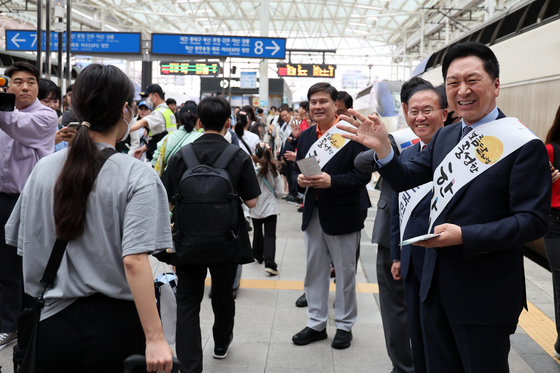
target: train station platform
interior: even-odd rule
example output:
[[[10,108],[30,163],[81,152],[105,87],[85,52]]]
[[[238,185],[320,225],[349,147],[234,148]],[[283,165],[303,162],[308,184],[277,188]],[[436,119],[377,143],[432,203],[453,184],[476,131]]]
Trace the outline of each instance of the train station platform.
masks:
[[[204,372],[246,373],[309,372],[388,373],[393,368],[386,352],[380,312],[375,268],[376,246],[370,243],[378,192],[370,189],[372,204],[361,239],[361,258],[358,269],[358,318],[353,330],[354,339],[350,348],[343,350],[334,350],[330,345],[336,330],[333,321],[334,283],[332,287],[329,300],[330,310],[327,331],[330,338],[305,346],[295,346],[290,339],[307,324],[306,308],[296,308],[295,301],[303,292],[303,282],[305,271],[305,249],[303,235],[300,229],[301,217],[296,204],[281,201],[281,214],[278,220],[277,239],[277,259],[279,275],[271,278],[258,263],[244,265],[241,286],[237,295],[234,338],[226,359],[218,360],[211,358],[214,345],[211,334],[213,319],[207,286],[201,310],[202,335],[204,350]],[[511,338],[512,346],[509,358],[511,373],[543,373],[560,371],[560,360],[554,358],[553,346],[556,336],[551,277],[549,272],[526,259],[525,264],[529,310],[522,313],[516,333]],[[0,352],[1,373],[12,373],[11,353],[13,344]]]

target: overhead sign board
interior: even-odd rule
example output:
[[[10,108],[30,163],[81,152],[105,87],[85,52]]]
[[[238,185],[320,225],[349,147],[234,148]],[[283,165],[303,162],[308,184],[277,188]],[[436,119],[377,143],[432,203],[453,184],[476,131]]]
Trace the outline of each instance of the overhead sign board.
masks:
[[[71,52],[80,53],[122,53],[139,54],[141,50],[141,33],[101,32],[87,32],[71,31]],[[37,33],[35,30],[5,30],[6,42],[6,50],[19,51],[36,51]],[[58,48],[58,33],[51,31],[50,42],[50,49],[55,52]],[[46,33],[42,32],[42,50],[46,50]],[[63,50],[66,50],[66,33],[63,33]]]
[[[201,56],[224,57],[260,58],[267,59],[285,59],[286,42],[286,38],[247,37],[239,36],[197,35],[173,34],[164,34],[154,33],[152,36],[152,54],[177,55],[190,55]]]
[[[178,62],[160,62],[160,73],[164,75],[189,75],[210,76],[217,75],[219,71],[219,63],[200,63]]]
[[[278,72],[277,72],[279,77],[304,77],[327,78],[334,78],[335,76],[336,65],[316,64],[277,64]]]

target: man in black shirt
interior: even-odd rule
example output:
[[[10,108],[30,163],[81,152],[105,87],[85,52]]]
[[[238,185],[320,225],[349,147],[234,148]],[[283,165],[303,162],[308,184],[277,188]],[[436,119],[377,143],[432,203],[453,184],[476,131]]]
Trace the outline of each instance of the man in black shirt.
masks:
[[[232,290],[237,265],[253,261],[247,227],[242,223],[239,230],[238,246],[233,257],[229,260],[219,264],[202,264],[182,263],[177,265],[178,284],[177,295],[177,322],[176,345],[177,355],[183,366],[182,372],[202,372],[202,349],[199,313],[204,291],[204,281],[209,268],[212,279],[212,306],[215,317],[213,335],[215,344],[213,357],[219,359],[225,358],[233,336],[235,306]],[[229,144],[224,136],[230,125],[230,106],[222,97],[207,97],[198,106],[199,117],[206,133],[192,144],[195,154],[201,164],[213,165]],[[249,208],[255,207],[260,190],[252,161],[244,151],[238,151],[226,169],[236,192]],[[170,202],[177,193],[182,175],[188,169],[179,152],[169,162],[168,167],[163,176],[163,182],[167,190]],[[240,203],[238,209],[239,222],[245,222]]]

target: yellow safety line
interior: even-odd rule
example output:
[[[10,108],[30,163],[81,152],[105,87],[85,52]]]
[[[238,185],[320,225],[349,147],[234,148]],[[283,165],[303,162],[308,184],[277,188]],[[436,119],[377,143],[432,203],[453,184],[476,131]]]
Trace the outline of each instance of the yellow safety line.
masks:
[[[304,285],[303,281],[270,280],[245,279],[241,279],[240,284],[240,288],[257,289],[284,290],[304,290]],[[368,283],[357,283],[357,291],[361,293],[370,293],[375,294],[379,292],[378,284]],[[334,292],[336,289],[336,284],[332,283],[330,285],[330,291]],[[206,278],[205,285],[210,287],[210,278]]]
[[[556,340],[556,329],[554,321],[552,320],[536,306],[530,302],[528,302],[529,311],[523,310],[519,319],[519,326],[548,354],[560,365],[560,360],[554,357],[554,344]],[[241,279],[240,284],[240,288],[257,289],[284,290],[304,290],[304,285],[303,281],[269,280]],[[374,283],[357,283],[357,292],[364,293],[379,294],[379,289],[378,284]],[[336,288],[336,284],[330,283],[330,291],[333,292]],[[206,278],[206,286],[210,286],[210,278]]]
[[[519,319],[519,325],[537,344],[559,364],[560,364],[560,360],[554,356],[554,344],[556,341],[556,326],[553,320],[552,320],[536,306],[530,302],[527,302],[529,311],[523,310]]]

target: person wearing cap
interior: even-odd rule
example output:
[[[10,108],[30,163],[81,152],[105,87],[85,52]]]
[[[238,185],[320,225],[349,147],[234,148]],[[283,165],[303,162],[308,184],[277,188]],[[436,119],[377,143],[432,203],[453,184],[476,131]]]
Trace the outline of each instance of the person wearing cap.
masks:
[[[201,127],[198,114],[197,104],[193,101],[187,101],[178,113],[179,126],[177,130],[169,134],[158,143],[152,159],[152,165],[160,176],[167,166],[169,160],[181,147],[194,141],[204,134],[198,131]]]
[[[148,143],[148,133],[147,128],[143,127],[135,131],[130,131],[130,147],[128,153],[129,155],[134,156],[135,150]],[[136,122],[149,115],[150,115],[153,109],[152,106],[147,104],[145,100],[143,100],[138,103],[136,113],[137,111],[137,115],[134,122]],[[145,153],[142,153],[139,159],[144,161],[145,157]]]
[[[149,127],[151,138],[147,145],[142,146],[136,150],[134,156],[138,158],[142,153],[146,152],[147,158],[151,160],[153,152],[156,150],[158,142],[164,138],[168,133],[173,132],[176,128],[176,119],[174,114],[169,108],[164,100],[165,98],[165,94],[159,84],[152,84],[147,87],[146,92],[141,92],[141,96],[147,94],[146,103],[155,107],[154,111],[143,119],[138,121],[131,127],[131,132],[143,127]]]

